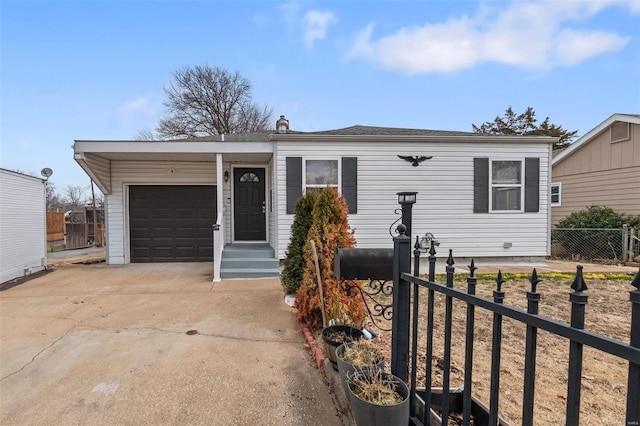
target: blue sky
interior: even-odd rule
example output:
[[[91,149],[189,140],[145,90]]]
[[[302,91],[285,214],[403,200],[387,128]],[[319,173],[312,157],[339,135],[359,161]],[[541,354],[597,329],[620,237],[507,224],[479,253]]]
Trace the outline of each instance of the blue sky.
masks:
[[[74,161],[71,146],[75,139],[132,139],[140,129],[153,129],[163,114],[164,87],[170,83],[172,70],[206,64],[240,72],[252,82],[254,101],[271,106],[275,117],[285,113],[293,129],[305,131],[332,129],[356,124],[471,131],[471,125],[493,119],[511,105],[518,113],[531,105],[541,120],[548,116],[557,124],[584,134],[615,112],[640,113],[640,1],[337,1],[228,1],[0,1],[0,167],[38,173],[43,166],[55,169],[52,179],[59,192],[67,185],[89,186],[89,179]]]

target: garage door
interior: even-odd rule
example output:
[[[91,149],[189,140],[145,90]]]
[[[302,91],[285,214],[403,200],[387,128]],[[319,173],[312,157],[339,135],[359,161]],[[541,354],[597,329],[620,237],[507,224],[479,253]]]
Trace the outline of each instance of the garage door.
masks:
[[[145,186],[129,186],[129,213],[131,262],[174,262],[213,261],[213,247],[212,226],[216,220],[216,186]]]

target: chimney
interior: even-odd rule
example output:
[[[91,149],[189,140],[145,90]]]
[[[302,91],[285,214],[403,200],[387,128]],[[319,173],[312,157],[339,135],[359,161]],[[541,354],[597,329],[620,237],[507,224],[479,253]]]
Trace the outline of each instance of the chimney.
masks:
[[[287,133],[289,129],[289,120],[286,119],[284,115],[281,115],[279,119],[277,120],[276,125],[276,129],[278,133]]]

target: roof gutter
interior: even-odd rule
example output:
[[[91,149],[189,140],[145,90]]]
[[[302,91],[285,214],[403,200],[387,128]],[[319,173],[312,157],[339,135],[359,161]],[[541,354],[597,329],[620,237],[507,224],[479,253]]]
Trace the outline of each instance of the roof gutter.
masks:
[[[517,142],[550,144],[555,142],[560,139],[556,137],[540,136],[511,136],[489,135],[383,135],[362,135],[308,134],[271,134],[270,141],[291,142],[334,142],[338,141],[369,142],[383,143],[388,142],[406,142],[455,143],[519,143]]]

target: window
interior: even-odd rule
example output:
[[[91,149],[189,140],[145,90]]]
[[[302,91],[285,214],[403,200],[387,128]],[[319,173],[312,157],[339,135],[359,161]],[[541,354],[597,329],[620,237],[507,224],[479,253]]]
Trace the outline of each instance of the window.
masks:
[[[523,172],[522,161],[504,161],[500,160],[491,162],[491,211],[521,211],[522,207],[522,194]]]
[[[305,190],[308,188],[323,188],[327,186],[332,186],[338,188],[339,180],[338,182],[339,171],[338,173],[339,164],[339,160],[306,160],[305,163],[304,184]]]
[[[540,158],[534,157],[528,157],[523,160],[497,160],[491,161],[488,157],[473,158],[473,209],[474,213],[488,213],[492,212],[517,211],[527,213],[539,213],[541,191],[547,192],[547,186],[540,188]]]
[[[349,210],[349,214],[357,214],[358,208],[358,176],[357,157],[343,157],[331,160],[309,160],[303,161],[303,157],[286,157],[286,214],[294,214],[296,202],[306,188],[323,188],[328,185],[338,188],[346,200]]]
[[[258,176],[253,173],[249,172],[245,173],[241,176],[239,181],[242,182],[260,182],[260,180]]]
[[[551,185],[550,198],[550,202],[551,206],[560,206],[561,204],[561,183],[552,183]]]

